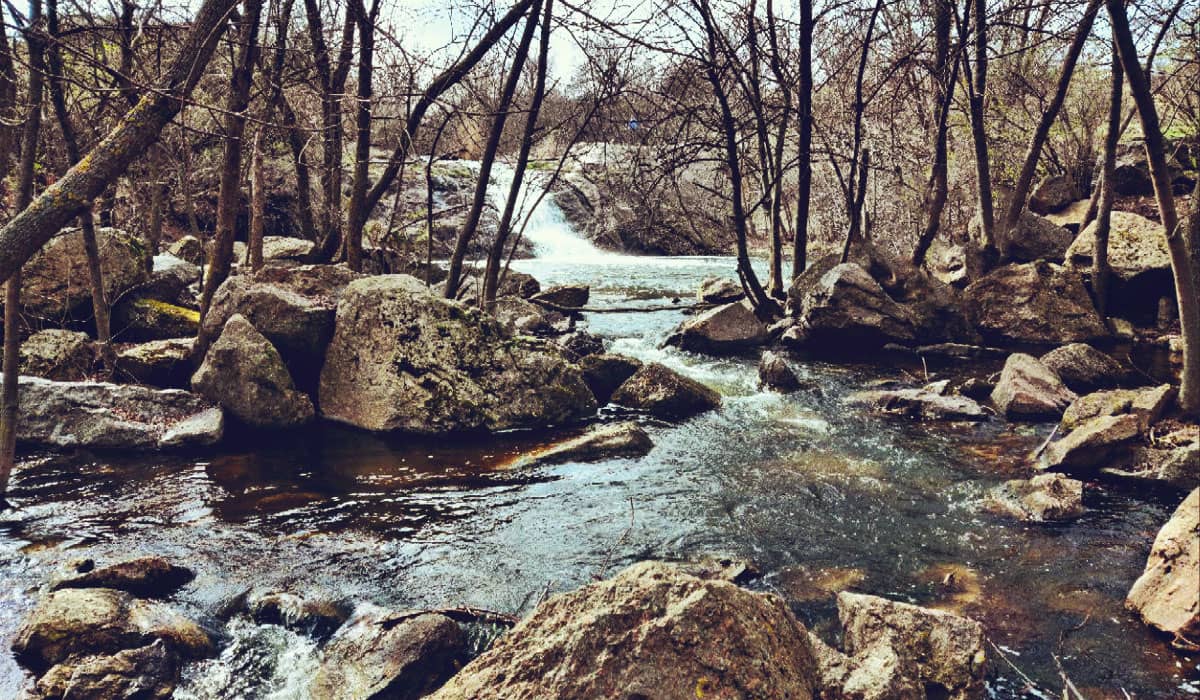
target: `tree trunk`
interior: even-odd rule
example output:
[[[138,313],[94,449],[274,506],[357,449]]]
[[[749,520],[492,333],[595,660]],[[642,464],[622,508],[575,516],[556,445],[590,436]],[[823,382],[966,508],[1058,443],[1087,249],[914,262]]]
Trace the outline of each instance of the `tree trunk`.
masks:
[[[238,50],[230,81],[230,90],[227,100],[223,135],[224,145],[220,177],[214,236],[209,250],[208,271],[205,276],[200,307],[201,322],[208,313],[215,291],[228,278],[232,265],[236,221],[242,194],[241,181],[241,164],[246,118],[257,51],[257,37],[262,4],[261,0],[246,0],[237,38]],[[213,341],[202,330],[199,335],[195,357],[197,363],[202,361],[209,342]]]
[[[1112,60],[1107,131],[1104,144],[1103,160],[1094,236],[1092,275],[1092,285],[1096,308],[1102,320],[1108,322],[1108,293],[1111,275],[1108,257],[1108,247],[1114,196],[1113,178],[1115,169],[1116,151],[1120,135],[1123,85],[1123,72],[1115,40],[1112,46]]]
[[[934,145],[934,161],[929,184],[928,217],[926,226],[920,236],[912,257],[913,265],[919,267],[924,264],[928,251],[937,235],[948,194],[948,155],[947,151],[948,117],[953,101],[953,94],[957,78],[959,61],[949,62],[951,21],[950,14],[953,10],[949,0],[935,0],[936,6],[935,29],[936,42],[935,77],[938,93],[938,112]]]
[[[351,198],[348,206],[346,244],[346,259],[350,269],[357,272],[362,270],[363,231],[366,221],[365,206],[368,187],[372,118],[372,88],[375,22],[379,8],[378,0],[374,1],[368,13],[361,0],[351,0],[350,11],[356,15],[359,34],[359,55],[357,84],[355,162]]]
[[[258,128],[252,146],[251,175],[251,195],[250,218],[247,246],[247,258],[245,262],[255,273],[263,266],[263,240],[265,205],[266,199],[263,156],[263,128]]]
[[[467,247],[476,234],[485,203],[488,184],[504,128],[516,89],[525,65],[541,6],[540,0],[535,0],[512,62],[512,66],[508,74],[480,164],[480,171],[471,208],[459,234],[450,260],[447,278],[445,282],[445,297],[452,300],[456,297],[460,283]]]
[[[1200,415],[1200,278],[1200,270],[1195,269],[1200,243],[1196,218],[1200,211],[1194,212],[1190,227],[1179,226],[1165,155],[1165,145],[1149,82],[1138,61],[1136,49],[1122,0],[1106,0],[1119,55],[1141,123],[1150,170],[1161,221],[1166,231],[1179,312],[1184,351],[1184,362],[1179,403],[1186,414]]]
[[[974,13],[974,53],[973,72],[963,71],[968,75],[969,109],[976,169],[978,212],[981,220],[983,267],[990,267],[996,256],[996,248],[994,214],[994,201],[990,173],[990,157],[985,125],[985,104],[988,62],[987,53],[987,21],[985,0],[967,0]]]
[[[799,48],[798,113],[799,123],[797,169],[797,205],[793,247],[792,278],[798,277],[807,268],[807,244],[812,175],[812,95],[813,91],[812,46],[814,25],[812,0],[799,0],[800,17],[799,34]]]

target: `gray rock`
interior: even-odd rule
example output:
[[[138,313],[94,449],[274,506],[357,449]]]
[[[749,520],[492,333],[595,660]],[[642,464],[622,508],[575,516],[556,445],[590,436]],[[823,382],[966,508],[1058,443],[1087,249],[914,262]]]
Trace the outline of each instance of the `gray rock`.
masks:
[[[553,323],[561,318],[561,314],[547,310],[534,304],[523,298],[512,296],[498,298],[491,312],[509,333],[523,335],[548,335],[554,332]]]
[[[87,334],[57,329],[47,329],[29,336],[20,346],[20,374],[61,381],[78,381],[86,379],[95,368],[97,357],[96,345]]]
[[[566,334],[557,339],[557,343],[565,352],[567,357],[575,362],[590,355],[600,354],[604,353],[604,341],[598,336],[582,329]]]
[[[234,314],[227,322],[220,336],[209,350],[201,366],[192,378],[193,390],[217,404],[246,424],[259,428],[280,429],[304,425],[314,419],[314,408],[308,396],[296,390],[291,377],[275,347],[240,314]]]
[[[759,386],[767,388],[782,393],[791,393],[801,389],[802,385],[799,379],[783,357],[778,353],[768,350],[763,352],[758,367]]]
[[[1160,485],[1164,484],[1184,491],[1200,487],[1200,441],[1193,441],[1181,445],[1170,447],[1160,447],[1137,446],[1132,449],[1130,455],[1130,467],[1126,469],[1111,467],[1101,468],[1103,476],[1138,482],[1143,485],[1149,483]]]
[[[879,347],[889,342],[910,343],[916,339],[916,318],[912,311],[893,300],[865,269],[854,263],[836,264],[822,273],[822,264],[815,265],[797,278],[789,292],[789,303],[794,311],[799,309],[798,322],[784,334],[783,339],[791,344],[845,347]]]
[[[1037,420],[1042,419],[1056,419],[1062,416],[1065,409],[1077,398],[1054,373],[1037,359],[1024,353],[1014,353],[1007,359],[998,382],[991,396],[992,401],[1001,413],[1011,419]]]
[[[87,321],[91,318],[92,290],[82,234],[79,229],[67,229],[47,242],[22,268],[22,306],[26,314],[56,323],[70,320]],[[98,228],[96,234],[104,286],[104,297],[111,302],[148,279],[149,261],[141,240],[126,232],[111,228]]]
[[[205,257],[204,244],[197,238],[186,234],[169,247],[168,252],[172,255],[178,258],[195,265],[200,266],[205,263]]]
[[[497,296],[514,296],[524,299],[528,299],[538,294],[541,290],[540,282],[530,274],[509,270],[500,282]]]
[[[124,591],[143,598],[162,598],[171,594],[194,578],[194,573],[187,568],[175,565],[160,556],[145,556],[82,572],[70,574],[55,581],[50,590],[58,590],[70,588],[106,588]]]
[[[1095,392],[1080,397],[1068,407],[1062,418],[1061,428],[1067,431],[1073,430],[1085,422],[1095,417],[1132,414],[1138,417],[1141,429],[1144,432],[1161,417],[1163,413],[1175,398],[1177,392],[1171,385],[1165,384],[1157,387],[1137,390],[1111,390]]]
[[[118,367],[123,379],[131,380],[136,383],[162,388],[187,388],[190,384],[190,378],[194,368],[191,362],[192,349],[196,339],[191,337],[179,338],[151,341],[126,347],[118,352]]]
[[[964,304],[970,317],[986,341],[992,343],[1050,343],[1061,344],[1094,340],[1106,337],[1108,332],[1098,315],[1079,273],[1047,262],[1000,266],[964,290]]]
[[[286,592],[271,592],[253,598],[248,605],[248,611],[254,620],[261,624],[273,624],[324,639],[330,636],[348,620],[352,612],[352,606],[323,597],[309,598]]]
[[[568,363],[552,344],[507,336],[497,321],[487,315],[428,293],[422,283],[409,276],[379,276],[351,282],[338,305],[336,332],[328,350],[320,384],[320,405],[324,417],[372,431],[402,431],[425,434],[481,429],[492,431],[569,423],[593,414],[598,407],[578,368]]]
[[[988,499],[988,509],[1022,520],[1033,522],[1062,521],[1076,518],[1084,514],[1085,510],[1082,500],[1083,483],[1058,473],[1045,473],[1029,479],[1010,480],[992,490]]]
[[[684,321],[666,341],[666,345],[673,346],[689,351],[713,354],[735,353],[746,348],[763,344],[768,338],[767,326],[757,317],[751,304],[747,301],[741,301],[710,309]]]
[[[1063,174],[1046,176],[1036,186],[1029,200],[1029,207],[1033,212],[1043,215],[1058,211],[1082,197],[1082,193],[1070,176]]]
[[[22,376],[18,387],[22,397],[22,407],[18,428],[18,440],[23,443],[54,447],[76,447],[114,449],[194,448],[214,445],[222,438],[223,428],[220,411],[197,395],[178,390],[157,390],[146,387],[95,382],[59,382]]]
[[[986,420],[987,416],[982,407],[973,400],[964,396],[946,395],[925,389],[909,389],[882,390],[858,392],[848,397],[847,402],[853,405],[867,406],[883,412],[924,421],[977,421]]]
[[[1126,281],[1144,273],[1154,271],[1170,273],[1170,258],[1165,231],[1161,224],[1131,212],[1113,211],[1111,217],[1108,250],[1109,265],[1116,277]],[[1066,257],[1071,265],[1088,270],[1093,263],[1097,222],[1093,222],[1084,229],[1067,250]]]
[[[36,690],[40,697],[67,700],[119,700],[130,698],[145,700],[166,700],[173,696],[179,677],[179,659],[160,639],[146,646],[122,650],[110,655],[97,655],[71,658],[51,668],[37,681]]]
[[[1130,590],[1126,602],[1127,607],[1137,612],[1146,624],[1161,631],[1192,642],[1200,641],[1200,576],[1195,575],[1200,568],[1200,488],[1191,491],[1156,537],[1144,571]]]
[[[653,443],[647,432],[635,422],[629,421],[620,423],[595,426],[581,435],[522,456],[511,464],[510,468],[524,468],[540,465],[551,465],[572,462],[591,462],[615,458],[644,456],[653,448]]]
[[[571,308],[577,308],[586,306],[590,296],[590,286],[579,284],[554,285],[553,286],[531,296],[531,301],[542,302],[558,307]]]
[[[671,419],[682,419],[720,407],[720,395],[713,390],[658,363],[650,363],[642,367],[620,386],[612,396],[612,403],[644,411],[657,417]]]
[[[1047,469],[1074,471],[1090,469],[1104,465],[1112,456],[1117,448],[1141,436],[1140,422],[1136,416],[1126,414],[1115,416],[1103,416],[1089,419],[1081,424],[1064,437],[1048,445],[1043,454],[1041,466]]]
[[[703,280],[697,292],[697,298],[701,303],[718,304],[727,304],[745,299],[745,293],[740,284],[729,278],[709,277]]]
[[[196,302],[192,290],[201,281],[201,267],[170,254],[154,255],[149,281],[137,289],[138,296],[157,299],[176,305],[189,306]]]
[[[303,262],[312,251],[315,245],[311,240],[281,236],[263,236],[263,261],[278,261],[298,263]],[[246,243],[238,241],[234,245],[234,264],[244,264],[247,260],[248,248]]]
[[[1089,345],[1081,343],[1073,343],[1056,349],[1042,356],[1040,361],[1058,376],[1068,388],[1077,393],[1084,394],[1097,390],[1113,388],[1120,384],[1127,375],[1126,370],[1113,358]]]
[[[587,385],[600,404],[607,404],[618,387],[637,372],[644,365],[640,360],[617,354],[601,353],[589,355],[581,359],[579,365]]]
[[[123,299],[112,308],[111,325],[113,338],[122,342],[141,342],[186,337],[195,337],[198,331],[200,318],[196,310],[150,297],[134,295]]]
[[[1069,230],[1032,211],[1024,210],[1021,214],[1015,229],[1002,236],[1002,242],[1007,244],[1007,261],[1024,263],[1044,260],[1061,263],[1065,258],[1066,252],[1074,237]]]

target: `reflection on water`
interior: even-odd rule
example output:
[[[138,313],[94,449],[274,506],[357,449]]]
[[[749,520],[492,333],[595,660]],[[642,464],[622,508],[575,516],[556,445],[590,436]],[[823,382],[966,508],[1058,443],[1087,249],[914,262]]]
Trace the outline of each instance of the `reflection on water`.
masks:
[[[1024,474],[1024,455],[1046,435],[1047,426],[925,426],[849,412],[840,399],[865,381],[923,370],[887,360],[847,367],[805,360],[799,370],[824,388],[821,395],[780,396],[757,391],[754,357],[717,360],[657,347],[683,312],[592,315],[589,322],[614,350],[670,365],[722,391],[724,408],[677,425],[647,421],[656,448],[645,458],[511,470],[512,457],[573,432],[431,439],[377,437],[329,426],[271,439],[256,436],[205,457],[70,454],[26,458],[12,485],[20,510],[0,516],[0,642],[6,644],[49,573],[64,560],[83,555],[106,561],[134,553],[160,553],[197,569],[198,578],[177,596],[179,605],[226,636],[221,657],[189,668],[183,698],[302,697],[317,652],[304,637],[239,621],[225,628],[212,612],[245,589],[285,589],[395,607],[464,605],[518,612],[543,589],[572,589],[602,572],[645,558],[682,558],[710,551],[751,557],[765,574],[754,586],[784,594],[806,624],[827,631],[836,616],[833,593],[848,588],[959,611],[979,618],[1014,662],[1049,690],[1062,686],[1050,655],[1058,654],[1076,684],[1104,696],[1167,697],[1182,694],[1200,675],[1122,608],[1123,595],[1141,570],[1154,535],[1176,503],[1097,484],[1087,490],[1088,515],[1069,525],[1026,525],[987,515],[977,505],[993,484]],[[588,265],[526,260],[514,265],[548,282],[584,280],[593,286],[593,305],[627,305],[632,297],[653,304],[690,296],[703,276],[733,274],[733,262],[724,258],[657,259],[607,258]],[[0,662],[0,696],[15,696],[23,677],[7,654]],[[1002,663],[992,686],[997,697],[1020,697],[1022,682]],[[1059,635],[1087,620],[1060,649]],[[601,421],[623,417],[609,407]],[[956,370],[930,365],[933,374]]]

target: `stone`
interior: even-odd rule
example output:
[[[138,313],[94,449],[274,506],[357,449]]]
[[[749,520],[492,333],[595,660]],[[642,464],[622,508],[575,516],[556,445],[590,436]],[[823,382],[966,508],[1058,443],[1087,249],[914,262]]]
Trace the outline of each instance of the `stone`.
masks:
[[[21,377],[19,383],[22,400],[17,439],[21,443],[51,447],[77,447],[99,449],[150,449],[207,447],[218,443],[224,433],[221,412],[198,395],[178,390],[158,390],[146,387],[96,382],[57,382],[31,377]]]
[[[1047,343],[1060,344],[1091,341],[1106,337],[1108,332],[1098,315],[1079,273],[1051,263],[1041,262],[1000,266],[965,289],[963,299],[968,314],[986,342],[1003,344],[1018,343]]]
[[[1064,437],[1048,445],[1043,454],[1041,466],[1046,469],[1073,471],[1084,470],[1102,466],[1114,453],[1116,448],[1141,436],[1140,422],[1137,416],[1126,414],[1092,418],[1082,423]]]
[[[473,697],[508,698],[786,698],[804,700],[816,697],[816,663],[809,635],[781,599],[772,595],[751,592],[724,581],[699,579],[661,562],[642,562],[612,578],[551,598],[431,696],[436,700]]]
[[[1069,230],[1032,211],[1027,209],[1022,211],[1014,230],[999,236],[1001,245],[1006,246],[1006,262],[1027,263],[1042,260],[1060,263],[1065,259],[1066,252],[1074,237]],[[971,225],[977,225],[978,221],[973,219]]]
[[[533,302],[542,302],[553,306],[572,309],[586,306],[589,300],[590,294],[590,286],[579,284],[554,285],[530,297]]]
[[[195,578],[194,573],[185,567],[177,566],[160,556],[145,556],[63,577],[52,584],[51,591],[72,588],[106,588],[124,591],[143,598],[164,598]]]
[[[1148,172],[1145,158],[1134,156],[1119,159],[1115,166],[1113,176],[1113,186],[1115,194],[1122,196],[1145,196],[1154,195],[1153,182]]]
[[[166,700],[173,696],[179,677],[179,659],[159,639],[151,644],[133,649],[126,649],[111,655],[97,655],[68,660],[49,669],[37,682],[36,688],[41,697],[65,700],[123,700],[127,698],[137,698],[143,700]]]
[[[212,652],[212,640],[199,626],[160,603],[141,600],[125,592],[102,588],[82,588],[54,591],[43,597],[17,630],[11,646],[18,662],[39,674],[72,657],[111,654],[127,649],[136,649],[158,638],[174,652],[189,658],[200,658]]]
[[[965,380],[957,389],[957,393],[978,402],[989,399],[995,388],[995,383],[985,378],[976,377],[972,377]]]
[[[1200,437],[1195,441],[1172,447],[1161,447],[1137,446],[1132,449],[1130,455],[1131,466],[1127,469],[1109,467],[1101,469],[1102,475],[1138,482],[1169,486],[1184,491],[1200,487]]]
[[[782,393],[790,393],[800,390],[802,386],[800,380],[781,354],[768,350],[763,352],[758,367],[759,386]]]
[[[491,312],[510,334],[531,335],[549,335],[554,333],[552,315],[559,315],[555,312],[546,310],[522,298],[514,296],[507,296],[498,298]]]
[[[154,255],[149,281],[137,288],[137,296],[158,299],[171,304],[187,306],[196,302],[192,289],[201,282],[201,267],[170,254]]]
[[[313,242],[305,239],[282,236],[263,236],[263,261],[281,261],[299,263],[303,262],[312,252],[315,246]],[[234,245],[234,263],[239,265],[247,262],[248,247],[246,243],[237,240]]]
[[[177,338],[190,336],[195,337],[199,328],[200,316],[198,311],[157,299],[143,296],[132,296],[121,300],[112,309],[111,326],[113,338],[122,342],[139,342]]]
[[[1123,381],[1127,374],[1126,370],[1112,357],[1084,343],[1073,343],[1058,348],[1042,356],[1040,361],[1058,376],[1069,389],[1081,395],[1102,389],[1109,389],[1117,386]]]
[[[204,244],[196,237],[189,235],[185,235],[179,239],[169,247],[168,253],[178,258],[195,265],[200,266],[205,263],[205,257]]]
[[[649,363],[640,368],[614,392],[611,401],[619,405],[644,411],[654,416],[669,419],[683,419],[720,407],[721,399],[717,392],[659,363]]]
[[[1137,613],[1146,624],[1194,646],[1200,643],[1200,576],[1196,575],[1200,569],[1200,487],[1191,491],[1156,537],[1144,571],[1131,588],[1125,604]]]
[[[745,293],[740,284],[734,280],[727,278],[709,277],[703,280],[697,292],[697,300],[702,303],[715,304],[729,304],[745,298]]]
[[[1014,353],[1008,357],[996,386],[991,395],[991,400],[1002,414],[1011,419],[1035,420],[1042,419],[1058,419],[1069,405],[1077,398],[1050,369],[1033,356],[1022,353]]]
[[[243,423],[257,428],[278,429],[294,428],[311,422],[316,414],[309,396],[298,391],[280,355],[273,345],[239,313],[229,319],[217,340],[211,346],[200,367],[191,379],[194,391],[220,406]]]
[[[866,406],[882,412],[923,421],[979,421],[986,420],[988,415],[977,402],[965,396],[947,395],[926,389],[907,389],[878,390],[858,392],[847,397],[847,404]]]
[[[191,361],[192,350],[196,339],[190,337],[151,341],[123,348],[118,353],[118,368],[122,377],[137,383],[162,388],[188,388],[194,368]]]
[[[1029,208],[1037,214],[1044,215],[1061,210],[1071,203],[1082,198],[1082,193],[1070,176],[1063,174],[1058,174],[1044,177],[1034,189],[1029,200]]]
[[[415,700],[434,690],[453,674],[466,651],[467,636],[456,623],[445,616],[429,613],[393,613],[376,609],[370,609],[354,616],[331,638],[325,648],[322,662],[312,683],[312,696],[332,700],[364,700],[384,697],[396,700]]]
[[[735,353],[746,348],[763,344],[769,338],[766,326],[757,316],[748,299],[707,310],[683,322],[666,341],[666,345],[679,347],[684,350],[712,354],[722,354]]]
[[[46,243],[22,268],[21,300],[24,313],[54,323],[70,321],[88,321],[91,317],[92,292],[82,233],[79,229],[67,229]],[[149,261],[143,244],[136,236],[114,228],[97,228],[96,237],[104,286],[103,295],[110,303],[148,279]]]
[[[1056,225],[1064,227],[1077,235],[1087,215],[1091,202],[1087,197],[1070,203],[1058,211],[1044,214],[1045,218]]]
[[[598,353],[581,358],[579,365],[585,381],[595,397],[600,404],[607,404],[618,387],[637,372],[644,365],[640,360],[622,355],[609,353]]]
[[[248,612],[257,623],[277,625],[313,636],[319,639],[327,639],[350,618],[353,607],[324,597],[310,598],[286,592],[271,592],[253,598],[248,605]]]
[[[491,316],[428,293],[424,285],[410,276],[391,275],[358,279],[347,287],[338,305],[336,329],[321,376],[319,401],[324,417],[367,430],[431,434],[475,430],[495,431],[567,424],[594,414],[598,405],[577,367],[568,363],[554,344],[521,337],[509,337]]]
[[[97,359],[97,346],[86,333],[55,329],[48,329],[30,335],[20,346],[20,374],[61,381],[78,381],[86,379],[94,370]]]
[[[916,339],[916,318],[912,311],[893,300],[865,269],[854,263],[836,264],[820,275],[823,265],[818,263],[797,278],[789,292],[789,303],[794,311],[799,310],[797,324],[784,334],[784,341],[794,344],[839,347],[879,347],[889,342],[910,343]]]
[[[1063,521],[1077,518],[1086,512],[1083,503],[1083,483],[1055,472],[1040,474],[1030,479],[1010,480],[992,490],[989,495],[987,505],[990,510],[1029,522]]]
[[[500,281],[497,292],[498,297],[511,295],[524,299],[528,299],[541,291],[541,286],[539,281],[531,275],[512,270],[508,270]]]
[[[566,334],[557,339],[557,343],[564,351],[567,357],[576,363],[584,357],[596,354],[602,354],[605,350],[603,339],[596,335],[584,330],[578,330]]]
[[[534,451],[517,459],[508,466],[515,469],[572,462],[594,462],[608,459],[645,456],[654,446],[648,433],[634,421],[620,423],[595,426],[579,436]]]
[[[1090,419],[1102,416],[1114,416],[1124,414],[1132,414],[1138,417],[1142,432],[1146,432],[1152,424],[1158,421],[1177,395],[1175,388],[1168,384],[1150,388],[1137,390],[1124,390],[1120,389],[1095,392],[1080,397],[1068,407],[1062,418],[1061,427],[1067,431],[1073,430]]]
[[[863,594],[841,592],[837,599],[839,618],[843,627],[843,651],[852,658],[871,658],[882,646],[885,656],[895,655],[893,663],[901,675],[915,681],[932,694],[934,687],[941,691],[940,697],[967,697],[981,694],[984,679],[986,658],[984,629],[978,622],[945,611],[933,610]]]
[[[1114,211],[1111,215],[1108,249],[1108,261],[1113,274],[1120,279],[1127,281],[1148,272],[1157,271],[1170,274],[1170,258],[1165,231],[1161,224],[1131,212]],[[1090,270],[1094,258],[1096,222],[1091,222],[1076,238],[1067,251],[1066,258],[1073,267]]]

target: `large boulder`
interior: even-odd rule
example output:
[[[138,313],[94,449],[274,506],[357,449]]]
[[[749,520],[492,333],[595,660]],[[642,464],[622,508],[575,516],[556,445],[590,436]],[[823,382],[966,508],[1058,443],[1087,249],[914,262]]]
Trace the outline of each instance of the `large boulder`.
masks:
[[[421,282],[410,276],[391,275],[360,279],[348,285],[338,305],[336,329],[320,378],[320,403],[324,417],[368,430],[436,434],[465,430],[503,430],[569,423],[595,413],[597,405],[578,368],[568,363],[552,344],[508,336],[497,321],[485,314],[429,293]]]
[[[314,419],[314,408],[308,396],[296,390],[291,376],[274,346],[239,313],[229,319],[216,342],[212,345],[192,380],[193,390],[217,404],[246,424],[259,428],[280,429],[301,426]]]
[[[745,299],[745,293],[740,284],[732,279],[716,277],[709,277],[703,280],[697,292],[697,300],[702,303],[713,304],[727,304]]]
[[[1086,511],[1083,502],[1083,482],[1052,472],[1025,479],[1010,480],[992,490],[989,495],[987,505],[990,510],[1030,522],[1065,521],[1081,516]]]
[[[1041,180],[1034,189],[1029,200],[1029,208],[1037,214],[1044,215],[1061,210],[1071,203],[1082,198],[1082,192],[1069,175],[1059,174],[1048,176]]]
[[[643,366],[619,387],[610,400],[619,405],[644,411],[657,417],[671,419],[683,419],[719,407],[721,400],[717,392],[659,363],[651,363]]]
[[[964,301],[968,314],[986,341],[993,343],[1046,343],[1059,344],[1089,341],[1106,337],[1108,332],[1100,318],[1079,274],[1061,266],[1045,262],[1001,266],[967,287],[964,293]]]
[[[312,696],[330,700],[367,700],[375,698],[387,698],[395,700],[416,700],[437,688],[458,668],[467,646],[467,636],[455,621],[438,614],[395,613],[372,608],[355,615],[340,628],[325,647],[322,662],[312,684]]]
[[[49,669],[36,683],[37,697],[67,700],[123,700],[127,698],[137,698],[143,700],[167,700],[173,696],[179,677],[180,663],[178,657],[159,639],[148,645],[119,651],[110,655],[103,654],[71,658]]]
[[[849,404],[869,407],[882,412],[923,421],[979,421],[986,420],[988,416],[977,402],[965,396],[957,395],[946,395],[926,389],[910,388],[865,391],[854,393],[846,399]]]
[[[210,310],[204,318],[203,329],[211,339],[217,337],[233,314],[241,314],[278,350],[298,386],[307,391],[315,389],[328,345],[333,335],[335,313],[339,296],[350,282],[361,276],[340,265],[305,265],[290,267],[268,265],[253,275],[233,275],[215,291]]]
[[[766,325],[757,317],[751,304],[744,300],[707,310],[690,319],[684,321],[667,340],[666,344],[690,351],[714,354],[724,354],[763,344],[769,337]]]
[[[1069,230],[1032,211],[1023,210],[1014,229],[1001,235],[1001,245],[1006,245],[1006,260],[1010,262],[1024,263],[1045,260],[1055,262],[1062,262],[1074,236]]]
[[[1200,643],[1200,568],[1200,488],[1191,491],[1156,538],[1144,571],[1130,590],[1126,602],[1127,606],[1136,611],[1147,624],[1193,645]]]
[[[106,588],[124,591],[143,598],[157,598],[166,597],[194,578],[193,572],[186,568],[174,564],[160,556],[144,556],[97,568],[92,567],[89,559],[84,571],[76,572],[56,580],[52,585],[52,590],[72,588]]]
[[[20,374],[61,381],[79,381],[88,377],[95,367],[97,356],[96,345],[86,333],[56,329],[47,329],[31,335],[21,344],[19,352]]]
[[[1152,424],[1158,421],[1177,395],[1176,391],[1171,385],[1166,384],[1155,387],[1135,390],[1123,390],[1119,389],[1095,392],[1080,397],[1069,406],[1063,415],[1060,427],[1066,431],[1072,431],[1089,420],[1097,417],[1131,414],[1137,417],[1142,431],[1147,431]]]
[[[163,388],[187,388],[190,384],[190,378],[194,370],[191,357],[195,339],[191,337],[151,341],[122,348],[118,353],[118,367],[123,379],[131,380],[136,383]]]
[[[966,698],[982,695],[986,659],[984,630],[978,622],[944,611],[929,609],[868,595],[843,592],[837,596],[839,617],[843,627],[843,651],[852,658],[861,659],[879,658],[888,660],[885,666],[895,666],[901,675],[915,681],[932,697]]]
[[[493,648],[470,663],[432,697],[441,700],[474,697],[507,698],[787,698],[801,700],[816,697],[816,663],[810,637],[782,600],[772,595],[749,592],[723,580],[702,580],[663,563],[645,562],[633,566],[614,577],[550,599],[496,643]]]
[[[313,242],[306,239],[282,236],[264,236],[262,250],[264,261],[278,261],[298,263],[303,262],[312,252],[315,246]],[[234,245],[234,264],[244,264],[247,260],[248,248],[246,243],[238,241]]]
[[[1127,375],[1126,370],[1112,357],[1084,343],[1072,343],[1051,351],[1040,358],[1041,362],[1058,376],[1069,389],[1080,394],[1116,387]]]
[[[1001,413],[1011,419],[1058,419],[1077,396],[1066,387],[1056,374],[1034,357],[1023,353],[1014,353],[1008,357],[996,386],[991,395],[992,401]]]
[[[893,300],[874,278],[862,267],[854,263],[837,264],[821,273],[822,263],[818,263],[797,278],[789,292],[789,305],[798,315],[797,323],[785,333],[784,340],[794,344],[840,347],[879,347],[889,342],[910,343],[916,339],[916,319],[912,311]]]
[[[585,381],[595,397],[600,404],[607,404],[616,390],[642,367],[643,363],[639,359],[612,353],[599,353],[583,357],[579,363]]]
[[[566,284],[552,286],[529,297],[531,301],[536,303],[540,302],[554,307],[577,308],[586,306],[590,296],[590,289],[588,285],[578,284]]]
[[[199,329],[200,315],[196,310],[146,296],[136,295],[124,298],[113,307],[111,319],[111,327],[113,338],[123,342],[142,342],[191,336],[195,337]]]
[[[1114,211],[1111,216],[1108,250],[1108,262],[1113,273],[1121,280],[1130,280],[1139,275],[1153,271],[1170,272],[1170,259],[1165,230],[1161,224],[1132,212]],[[1067,260],[1074,266],[1090,269],[1093,261],[1097,223],[1092,221],[1076,238],[1067,251]]]
[[[1071,471],[1079,471],[1095,468],[1108,462],[1118,448],[1141,436],[1140,423],[1136,416],[1125,414],[1114,416],[1103,416],[1090,419],[1077,427],[1064,437],[1048,445],[1042,456],[1042,467],[1049,469]]]
[[[50,240],[22,268],[21,301],[25,314],[53,323],[90,320],[92,292],[82,233],[79,229],[69,229]],[[148,277],[149,263],[145,248],[137,237],[114,228],[98,228],[96,235],[104,287],[104,297],[111,303],[123,294],[146,281]]]
[[[519,458],[510,464],[510,468],[523,468],[538,465],[551,465],[572,462],[590,462],[623,457],[639,457],[649,453],[654,445],[648,433],[637,422],[627,421],[620,423],[595,426],[579,436],[537,450]]]
[[[223,416],[221,410],[197,395],[181,390],[158,390],[147,387],[96,382],[57,382],[31,377],[20,377],[21,410],[17,428],[17,438],[21,443],[52,447],[75,447],[109,449],[155,449],[207,447],[219,442],[223,433]]]

